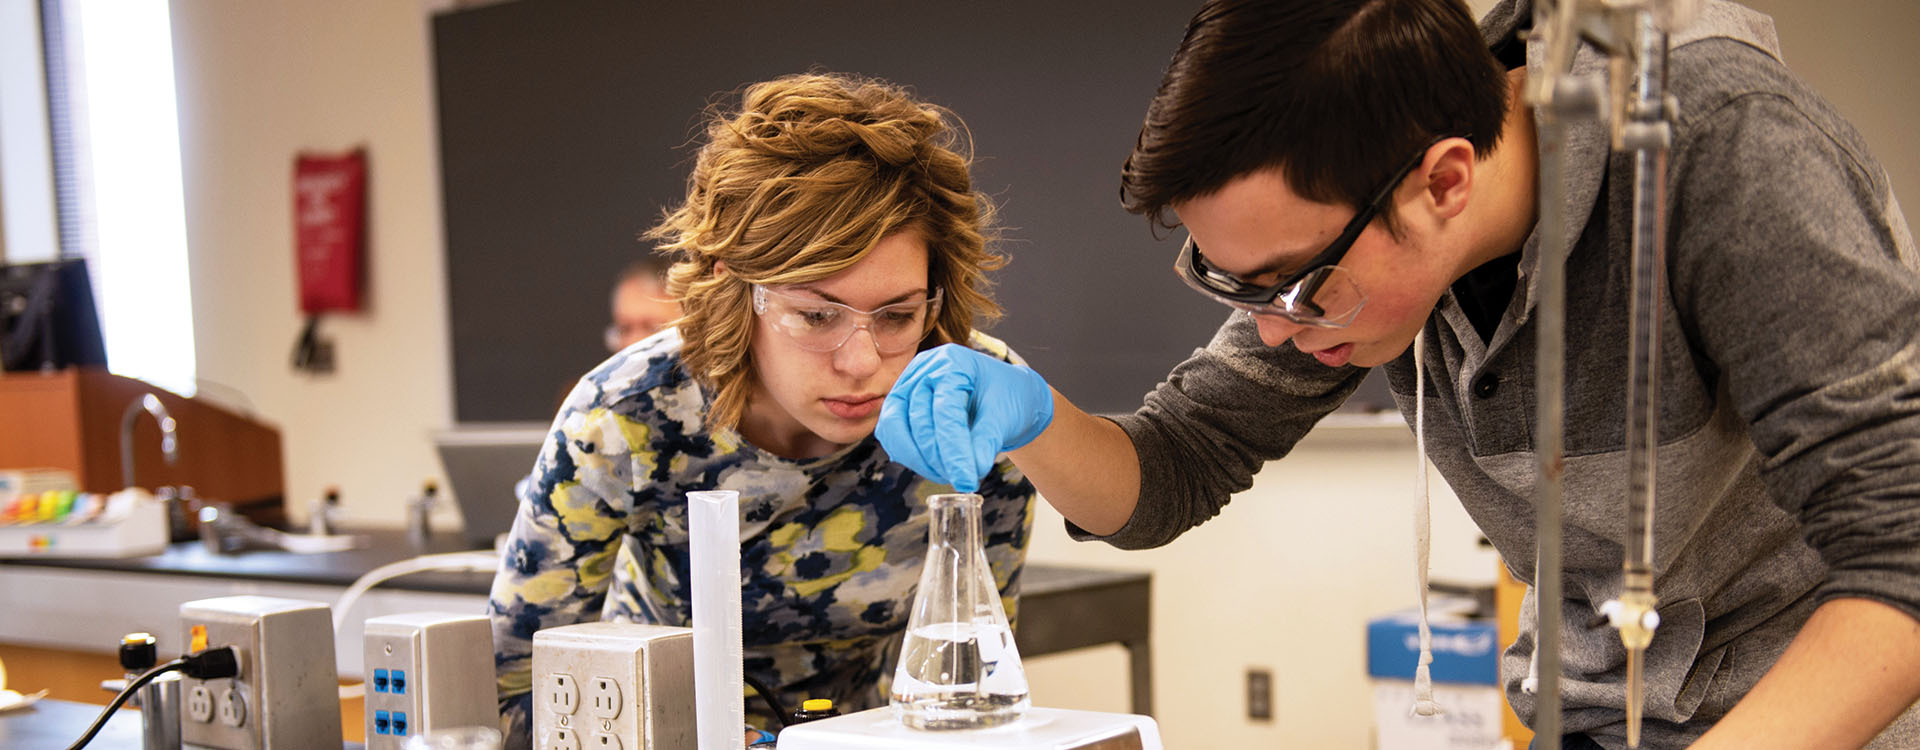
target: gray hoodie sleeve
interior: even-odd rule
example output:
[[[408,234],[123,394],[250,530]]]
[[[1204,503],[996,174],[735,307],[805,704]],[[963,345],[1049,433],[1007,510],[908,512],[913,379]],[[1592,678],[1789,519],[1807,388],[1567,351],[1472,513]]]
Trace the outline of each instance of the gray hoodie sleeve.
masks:
[[[1850,126],[1811,96],[1747,95],[1689,115],[1682,127],[1694,129],[1687,152],[1675,154],[1673,182],[1676,199],[1669,269],[1681,320],[1694,347],[1719,373],[1764,460],[1762,474],[1778,504],[1799,516],[1807,539],[1831,568],[1817,598],[1860,597],[1883,601],[1920,618],[1920,283],[1913,243],[1881,171]]]
[[[1141,476],[1140,498],[1126,526],[1111,535],[1098,538],[1068,523],[1068,533],[1078,540],[1100,539],[1125,550],[1160,546],[1218,514],[1232,494],[1250,487],[1252,476],[1266,461],[1282,457],[1318,420],[1342,403],[1358,386],[1366,371],[1355,367],[1327,368],[1288,344],[1270,348],[1261,342],[1252,318],[1236,313],[1218,330],[1210,343],[1175,368],[1146,398],[1144,405],[1133,414],[1111,418],[1128,434],[1139,456]]]

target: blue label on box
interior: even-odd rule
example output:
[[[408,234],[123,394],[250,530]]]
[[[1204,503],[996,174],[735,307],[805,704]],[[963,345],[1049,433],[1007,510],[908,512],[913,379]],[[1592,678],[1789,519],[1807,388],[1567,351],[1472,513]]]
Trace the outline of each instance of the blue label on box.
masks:
[[[1473,620],[1431,624],[1433,662],[1430,668],[1432,679],[1437,682],[1498,685],[1498,662],[1501,651],[1495,622]],[[1368,671],[1372,677],[1413,679],[1418,661],[1419,641],[1417,612],[1399,612],[1369,621],[1368,626]]]

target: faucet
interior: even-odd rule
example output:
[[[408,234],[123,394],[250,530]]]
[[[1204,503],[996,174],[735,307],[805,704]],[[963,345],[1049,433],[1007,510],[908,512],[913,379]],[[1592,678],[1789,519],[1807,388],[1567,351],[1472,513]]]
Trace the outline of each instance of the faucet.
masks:
[[[238,514],[227,503],[205,502],[200,505],[197,516],[200,539],[205,549],[211,554],[234,554],[254,543],[271,541],[264,530]]]
[[[199,532],[202,544],[210,554],[234,554],[247,549],[279,549],[297,553],[339,552],[368,546],[369,538],[363,535],[340,535],[320,536],[291,534],[258,524],[235,512],[229,504],[220,502],[201,502],[198,509]]]
[[[133,428],[137,417],[143,410],[154,418],[162,433],[161,449],[168,466],[176,465],[178,461],[176,422],[155,395],[148,393],[127,406],[122,416],[120,434],[122,487],[134,487]]]

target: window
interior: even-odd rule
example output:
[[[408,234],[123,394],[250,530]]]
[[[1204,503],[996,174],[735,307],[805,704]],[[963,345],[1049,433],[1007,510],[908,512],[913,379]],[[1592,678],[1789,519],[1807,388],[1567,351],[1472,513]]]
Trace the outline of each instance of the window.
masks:
[[[57,219],[58,256],[88,258],[111,371],[190,396],[197,387],[169,10],[167,0],[39,0],[44,59],[45,113],[51,145],[52,182],[9,179],[5,192],[51,190]],[[8,244],[10,260],[31,260],[35,249]],[[18,13],[18,0],[0,0],[8,13]]]

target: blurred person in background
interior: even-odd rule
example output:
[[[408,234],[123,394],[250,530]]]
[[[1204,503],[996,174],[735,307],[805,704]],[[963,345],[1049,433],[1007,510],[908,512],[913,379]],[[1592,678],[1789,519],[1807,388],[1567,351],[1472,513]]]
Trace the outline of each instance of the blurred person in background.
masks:
[[[629,265],[622,271],[611,295],[611,321],[605,332],[605,342],[609,352],[618,352],[656,333],[672,324],[681,314],[680,304],[668,294],[666,278],[671,259],[650,253]]]

